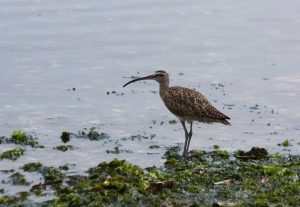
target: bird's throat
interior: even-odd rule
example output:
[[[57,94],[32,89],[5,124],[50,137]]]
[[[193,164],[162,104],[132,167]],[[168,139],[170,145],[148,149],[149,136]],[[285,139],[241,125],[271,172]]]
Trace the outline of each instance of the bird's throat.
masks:
[[[159,83],[159,92],[161,97],[165,96],[164,95],[167,91],[169,87],[169,82],[167,81],[165,82],[163,82]]]

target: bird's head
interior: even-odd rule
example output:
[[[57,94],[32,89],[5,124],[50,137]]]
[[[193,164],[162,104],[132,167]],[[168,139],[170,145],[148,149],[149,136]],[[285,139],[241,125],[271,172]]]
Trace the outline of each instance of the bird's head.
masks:
[[[158,82],[159,83],[168,83],[169,79],[169,77],[168,73],[163,70],[159,70],[154,73],[154,74],[147,76],[135,79],[128,82],[124,85],[122,86],[124,87],[133,82],[139,81],[142,80],[154,80]]]

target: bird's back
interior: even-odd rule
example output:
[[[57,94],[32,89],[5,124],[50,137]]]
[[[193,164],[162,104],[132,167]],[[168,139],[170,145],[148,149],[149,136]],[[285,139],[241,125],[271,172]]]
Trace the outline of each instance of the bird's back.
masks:
[[[222,123],[226,125],[230,125],[230,123],[226,120],[230,118],[222,113],[218,110],[200,93],[194,90],[182,87],[174,86],[170,87],[161,94],[161,97],[165,104],[168,109],[181,120],[197,120],[201,122],[205,122],[209,123],[214,122],[218,122]]]

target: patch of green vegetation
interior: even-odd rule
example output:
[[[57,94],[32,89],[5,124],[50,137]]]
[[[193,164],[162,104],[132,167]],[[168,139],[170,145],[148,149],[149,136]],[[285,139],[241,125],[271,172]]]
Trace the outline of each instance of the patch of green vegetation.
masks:
[[[177,163],[177,159],[173,158],[172,158],[170,159],[169,159],[165,161],[165,165],[166,167],[175,165]]]
[[[20,206],[32,206],[30,201],[26,198],[30,195],[29,194],[28,192],[20,192],[13,196],[5,195],[4,195],[0,197],[0,206],[3,207]]]
[[[158,145],[150,145],[149,148],[152,149],[157,149],[161,147]]]
[[[99,134],[96,130],[95,132],[95,128],[91,128],[87,135],[89,136],[87,137],[91,140],[99,140],[108,139],[111,137],[107,134],[105,133],[101,133]]]
[[[140,141],[144,139],[149,139],[149,137],[141,135],[133,135],[129,137],[125,137],[120,140],[126,141],[129,140],[135,141],[136,140]],[[155,138],[155,135],[151,135],[150,138],[151,140],[154,136]]]
[[[256,160],[270,157],[266,149],[264,148],[253,147],[250,151],[246,152],[241,150],[239,150],[235,153],[235,157],[241,160]]]
[[[97,166],[89,169],[85,175],[67,175],[57,168],[38,165],[28,164],[25,169],[35,169],[43,175],[44,182],[32,186],[31,192],[38,196],[42,196],[44,192],[50,188],[54,191],[55,196],[52,200],[39,203],[39,205],[50,206],[298,206],[300,198],[300,156],[283,156],[278,153],[271,155],[263,148],[253,148],[247,152],[241,151],[231,154],[215,146],[213,151],[208,152],[202,151],[191,151],[188,157],[183,158],[179,155],[180,146],[169,147],[165,155],[167,159],[163,167],[150,167],[145,170],[124,160],[115,159],[110,162],[102,162]],[[3,195],[0,199],[0,206],[9,206],[25,204],[26,200],[17,200],[13,197]]]
[[[221,158],[219,159],[227,159],[229,158],[229,154],[228,151],[224,150],[220,150],[218,147],[217,149],[213,151],[213,158],[217,159]]]
[[[115,147],[114,150],[106,150],[106,153],[119,154],[120,152],[120,151],[119,147]]]
[[[180,146],[170,146],[172,147],[168,147],[164,155],[165,158],[169,159],[173,158],[178,159],[182,156],[179,155],[180,150],[181,150]]]
[[[40,163],[38,162],[36,163],[28,163],[24,165],[23,165],[22,169],[27,172],[37,172],[41,173],[44,179],[45,184],[49,185],[61,184],[65,176],[65,172],[64,174],[60,169],[53,167],[44,166]]]
[[[65,143],[69,142],[71,137],[86,139],[100,141],[98,140],[103,140],[110,139],[110,136],[108,134],[101,132],[102,133],[97,132],[95,127],[91,127],[93,128],[87,129],[85,127],[85,131],[80,131],[76,134],[77,133],[66,132],[62,132],[61,139],[63,143]]]
[[[24,146],[30,146],[34,148],[44,148],[44,146],[40,145],[39,144],[36,138],[34,138],[19,130],[14,130],[10,138],[4,137],[0,137],[0,144],[11,144],[11,143]]]
[[[35,194],[37,197],[38,195],[38,197],[43,195],[43,190],[46,190],[47,186],[46,184],[38,183],[40,184],[33,185],[30,190],[30,192]],[[45,206],[47,206],[46,204]]]
[[[54,167],[50,167],[44,166],[41,170],[42,176],[43,174],[45,184],[50,185],[58,185],[62,184],[63,180],[65,176],[65,173],[64,173],[60,170],[59,169]]]
[[[0,160],[5,159],[9,159],[14,161],[18,159],[21,155],[23,155],[25,150],[21,148],[17,148],[9,150],[8,150],[4,152],[1,154],[0,155]]]
[[[125,153],[123,152],[128,153],[133,153],[133,151],[124,149],[119,149],[119,147],[117,146],[113,148],[115,149],[113,150],[106,150],[106,153],[110,153],[114,154]]]
[[[43,146],[39,145],[39,144],[36,138],[34,138],[19,130],[14,130],[12,134],[10,139],[7,139],[7,143],[13,143],[19,145],[28,145],[34,148],[43,148]]]
[[[0,136],[0,144],[4,143],[6,139],[6,137],[2,136]]]
[[[75,147],[71,145],[67,145],[64,144],[54,147],[54,149],[64,152],[68,150],[73,150],[74,148]]]
[[[6,182],[4,183],[9,183],[13,185],[28,185],[31,183],[27,182],[27,181],[24,175],[18,172],[15,173],[9,176],[9,180]]]
[[[10,173],[14,173],[16,171],[13,169],[8,170],[4,169],[5,170],[0,170],[0,172],[6,174]]]
[[[71,133],[69,132],[67,132],[63,131],[60,137],[63,143],[66,143],[70,141],[70,137]]]
[[[27,136],[24,132],[23,132],[19,130],[14,130],[12,134],[11,139],[14,143],[19,144],[24,144],[25,140],[26,142]]]
[[[220,146],[218,145],[213,145],[213,147],[215,150],[219,150],[220,148]]]
[[[291,146],[291,145],[288,139],[286,139],[280,144],[278,144],[278,146],[282,146],[287,147]]]
[[[26,172],[36,172],[41,170],[43,166],[40,162],[33,162],[31,163],[27,163],[23,165],[22,169]]]
[[[61,170],[68,171],[69,169],[69,168],[68,164],[66,164],[62,166],[59,166],[59,170]]]

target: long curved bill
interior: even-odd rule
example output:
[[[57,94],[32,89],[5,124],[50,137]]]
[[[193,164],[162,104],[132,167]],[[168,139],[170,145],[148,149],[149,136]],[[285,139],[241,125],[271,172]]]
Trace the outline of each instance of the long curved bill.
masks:
[[[125,87],[129,84],[137,81],[144,80],[150,80],[154,79],[154,75],[150,75],[148,76],[147,76],[135,79],[130,81],[123,85],[123,87]]]

